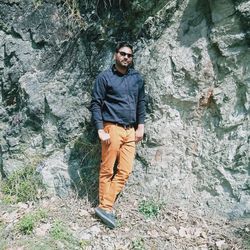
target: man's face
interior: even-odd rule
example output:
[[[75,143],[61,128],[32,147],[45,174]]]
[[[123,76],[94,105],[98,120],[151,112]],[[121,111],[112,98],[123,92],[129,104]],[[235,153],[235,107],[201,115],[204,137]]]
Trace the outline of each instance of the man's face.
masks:
[[[129,67],[131,64],[133,60],[133,55],[132,50],[128,47],[122,47],[122,49],[121,47],[117,53],[116,51],[114,58],[116,62],[117,65],[121,67]]]

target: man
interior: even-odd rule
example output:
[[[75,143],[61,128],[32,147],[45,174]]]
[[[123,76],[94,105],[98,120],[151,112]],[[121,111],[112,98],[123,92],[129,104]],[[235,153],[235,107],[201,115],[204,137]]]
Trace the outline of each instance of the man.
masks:
[[[123,188],[129,176],[132,171],[132,167],[135,154],[135,144],[143,139],[144,129],[145,104],[144,81],[138,72],[132,68],[133,56],[133,48],[129,43],[123,42],[117,45],[114,56],[115,64],[108,69],[98,75],[93,89],[91,105],[92,117],[98,131],[98,135],[102,146],[102,158],[99,177],[99,205],[95,210],[96,215],[110,228],[114,228],[116,225],[115,217],[112,210],[117,196]],[[114,166],[117,161],[117,170],[114,174]]]

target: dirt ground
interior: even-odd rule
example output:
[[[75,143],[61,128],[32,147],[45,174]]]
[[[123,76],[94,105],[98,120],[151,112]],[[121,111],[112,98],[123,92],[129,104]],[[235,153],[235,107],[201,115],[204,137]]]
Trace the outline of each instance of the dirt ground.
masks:
[[[155,211],[147,207],[139,210],[141,197],[135,194],[128,195],[127,193],[120,196],[115,209],[118,227],[112,230],[103,225],[94,214],[93,206],[86,199],[81,199],[75,196],[65,199],[61,199],[57,197],[44,198],[37,202],[21,203],[10,205],[5,204],[0,195],[0,249],[8,250],[69,249],[120,249],[135,249],[140,250],[144,249],[195,250],[220,249],[238,250],[250,249],[250,220],[245,218],[237,221],[230,221],[226,219],[200,216],[194,211],[186,211],[184,208],[172,206],[168,204],[160,204],[159,210]],[[28,232],[29,221],[24,219],[32,215],[42,213],[45,215],[35,220]]]

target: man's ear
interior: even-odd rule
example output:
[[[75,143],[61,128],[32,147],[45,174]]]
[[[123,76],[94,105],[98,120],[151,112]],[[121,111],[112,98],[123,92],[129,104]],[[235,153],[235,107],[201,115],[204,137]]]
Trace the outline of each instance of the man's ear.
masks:
[[[116,53],[114,53],[113,58],[114,61],[116,58]]]

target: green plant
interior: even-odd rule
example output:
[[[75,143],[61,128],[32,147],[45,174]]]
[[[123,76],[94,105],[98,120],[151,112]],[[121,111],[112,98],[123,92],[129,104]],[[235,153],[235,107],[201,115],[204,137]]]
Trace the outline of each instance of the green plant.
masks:
[[[156,217],[158,215],[162,205],[160,203],[153,200],[144,200],[139,203],[139,212],[140,212],[147,218]]]
[[[89,243],[88,241],[80,241],[76,238],[74,236],[67,228],[65,224],[61,221],[59,220],[55,220],[51,228],[50,233],[51,237],[55,240],[61,241],[65,246],[66,249],[79,249],[80,246],[80,249],[85,249],[86,247]]]
[[[39,210],[35,212],[30,214],[26,214],[25,216],[21,218],[17,225],[17,229],[23,234],[31,234],[34,228],[39,221],[47,217],[47,213],[43,210]]]
[[[31,216],[27,216],[23,217],[19,222],[18,225],[18,229],[21,233],[26,234],[31,234],[33,230],[35,225],[35,221],[33,217]]]
[[[144,250],[145,248],[144,244],[144,240],[140,238],[140,239],[133,240],[132,243],[132,249],[135,250]]]
[[[19,170],[18,170],[14,172],[6,179],[1,182],[1,188],[4,195],[7,195],[7,199],[11,202],[21,202],[32,201],[36,200],[40,190],[44,189],[44,184],[43,186],[41,175],[37,172],[36,171],[34,167],[29,166]],[[11,196],[12,198],[9,197]]]
[[[70,233],[67,231],[65,226],[61,221],[57,220],[53,223],[51,230],[50,231],[51,236],[56,240],[68,240],[70,236]]]
[[[14,204],[15,202],[15,198],[12,196],[7,194],[5,195],[4,195],[2,200],[4,204],[8,204],[6,205],[10,204]]]
[[[72,245],[76,245],[78,246],[81,244],[83,244],[83,241],[82,243],[77,240],[72,234],[71,232],[67,230],[67,228],[62,221],[58,220],[55,220],[50,231],[50,234],[54,240],[59,240],[63,241],[67,243],[70,243],[71,247]]]

